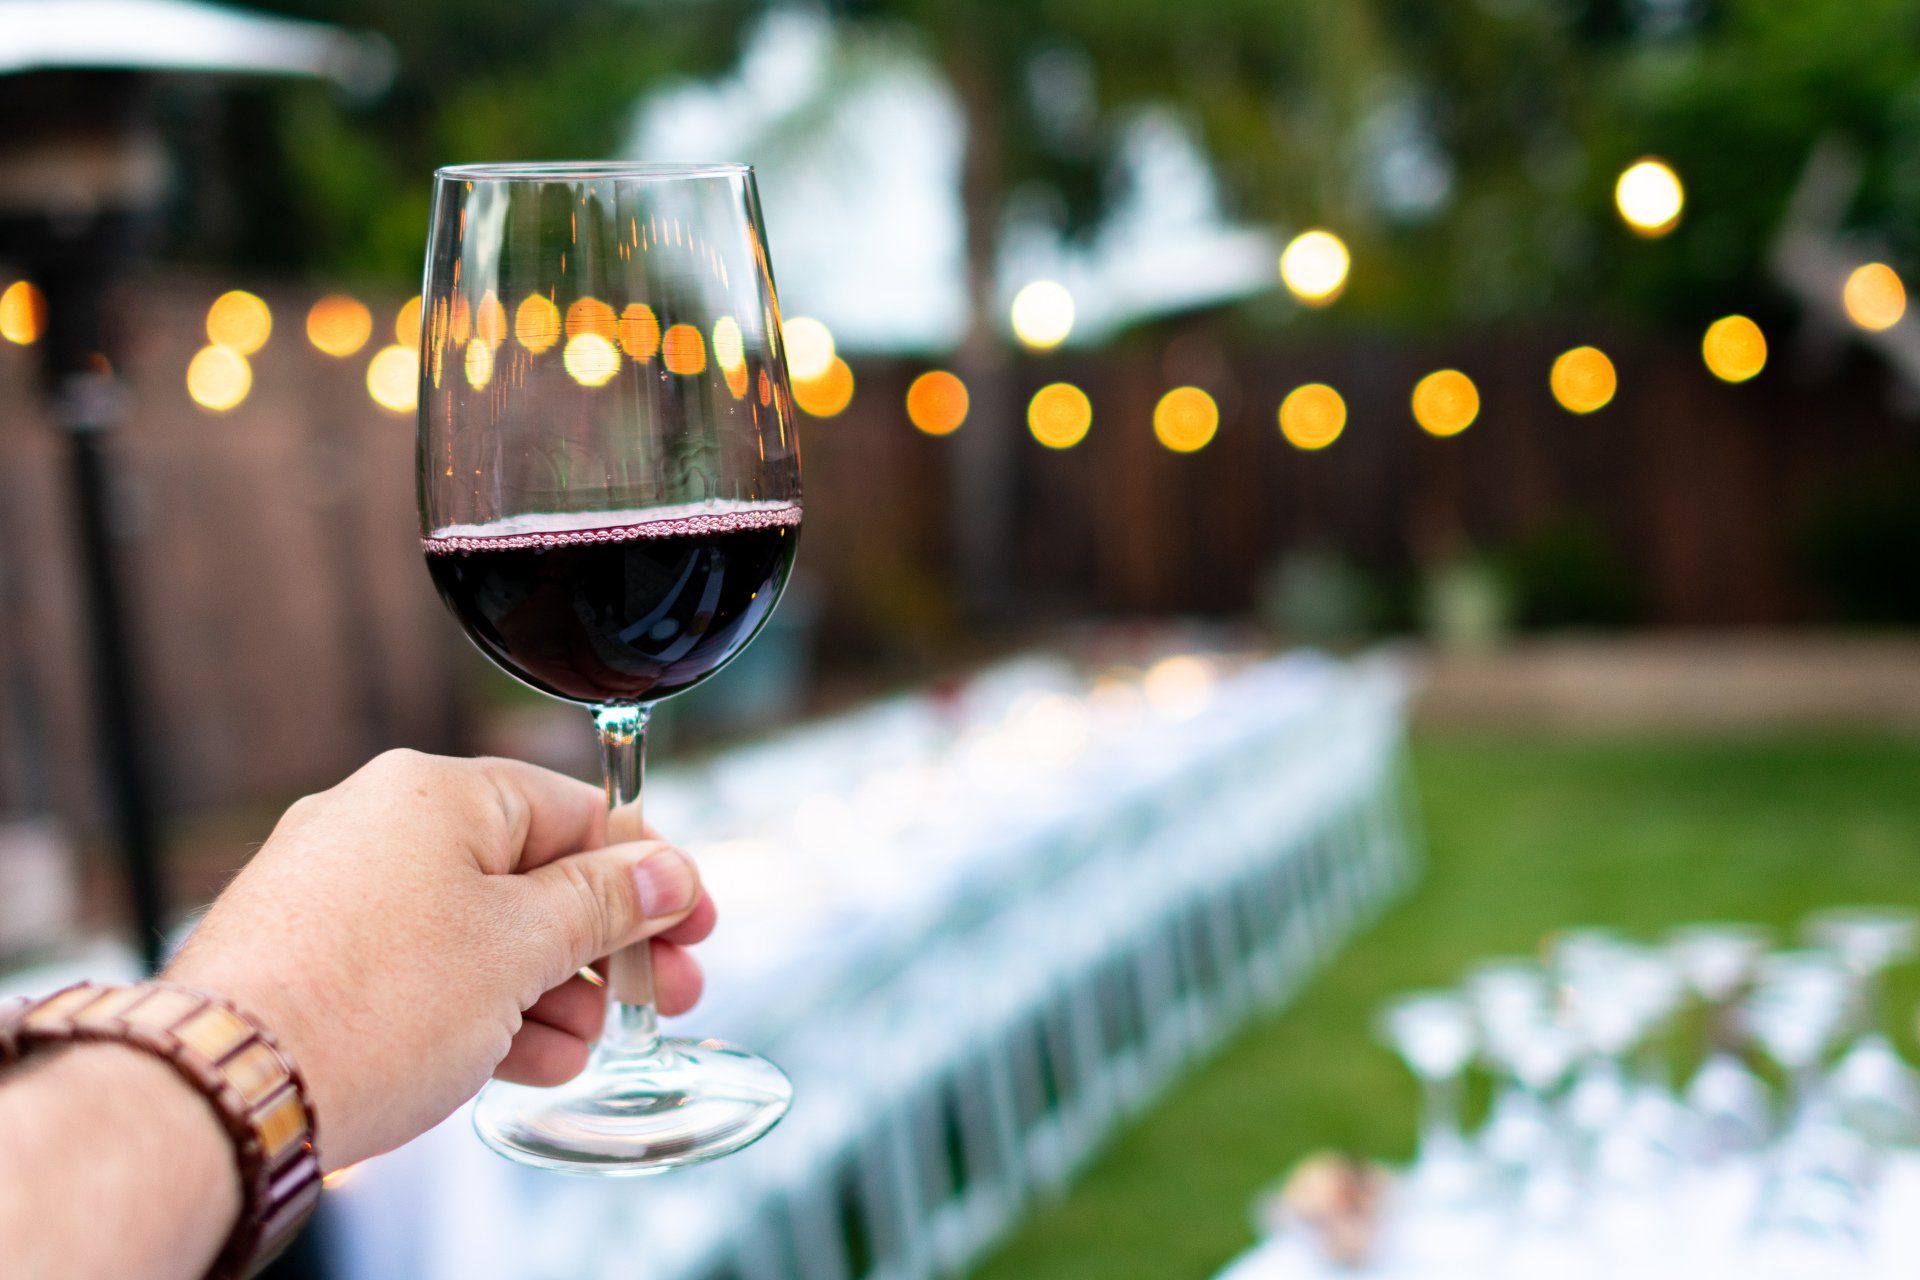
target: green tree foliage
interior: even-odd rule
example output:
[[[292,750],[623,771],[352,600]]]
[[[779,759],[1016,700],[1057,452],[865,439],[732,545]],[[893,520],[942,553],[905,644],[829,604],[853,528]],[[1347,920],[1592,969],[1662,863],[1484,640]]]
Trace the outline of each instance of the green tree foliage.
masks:
[[[1202,135],[1240,216],[1289,229],[1320,223],[1340,230],[1359,263],[1345,300],[1327,319],[1435,325],[1602,306],[1633,316],[1687,320],[1743,303],[1761,286],[1764,263],[1787,199],[1816,139],[1833,133],[1862,151],[1869,177],[1854,210],[1855,229],[1899,260],[1920,259],[1920,85],[1909,51],[1920,28],[1917,0],[1488,0],[1447,4],[1418,0],[1072,0],[867,0],[855,14],[915,24],[947,65],[998,89],[1006,182],[1056,181],[1075,222],[1090,221],[1107,186],[1086,176],[1110,158],[1116,123],[1145,103],[1177,106]],[[1100,113],[1092,150],[1061,157],[1028,107],[1036,57],[1060,47],[1082,51],[1095,76]],[[1680,228],[1651,247],[1638,242],[1613,214],[1612,184],[1623,167],[1649,152],[1667,158],[1684,177],[1690,200]],[[1392,197],[1395,169],[1425,158],[1445,193],[1423,208]]]
[[[953,84],[972,131],[966,196],[977,282],[983,282],[1008,198],[1041,195],[1069,233],[1095,225],[1114,192],[1116,142],[1136,109],[1169,106],[1185,116],[1212,155],[1236,215],[1287,230],[1315,224],[1337,228],[1356,252],[1348,296],[1319,322],[1431,326],[1574,310],[1693,322],[1708,310],[1751,304],[1787,197],[1816,139],[1836,134],[1868,161],[1850,229],[1900,265],[1920,260],[1920,85],[1909,51],[1920,32],[1920,0],[1263,0],[848,0],[832,9],[847,24],[912,34]],[[430,168],[459,159],[609,154],[627,132],[638,97],[664,82],[707,75],[732,64],[741,33],[766,6],[753,0],[408,0],[264,0],[272,10],[381,31],[399,52],[399,79],[383,99],[357,107],[318,87],[258,94],[270,126],[233,165],[251,224],[272,229],[243,250],[249,257],[392,277],[415,270]],[[1622,167],[1648,152],[1670,159],[1688,185],[1688,210],[1678,230],[1650,246],[1637,241],[1613,215],[1611,185]]]
[[[254,7],[379,33],[392,43],[398,59],[395,83],[375,101],[357,104],[322,86],[274,87],[244,94],[229,115],[240,127],[229,170],[250,215],[241,225],[264,229],[242,244],[242,255],[255,261],[393,281],[416,276],[428,213],[429,173],[438,165],[486,159],[590,158],[614,153],[631,126],[635,105],[648,90],[669,81],[712,75],[733,62],[739,35],[758,6],[747,0],[701,0],[697,3],[585,0],[258,0]]]

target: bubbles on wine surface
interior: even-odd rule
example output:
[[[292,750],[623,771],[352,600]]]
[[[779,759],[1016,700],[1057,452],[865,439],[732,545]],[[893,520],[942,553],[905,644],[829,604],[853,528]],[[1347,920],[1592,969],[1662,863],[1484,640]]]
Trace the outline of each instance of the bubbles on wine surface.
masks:
[[[791,502],[714,502],[622,511],[583,513],[526,513],[483,524],[458,524],[446,526],[423,539],[423,549],[432,556],[471,551],[534,549],[629,541],[637,539],[712,535],[800,525],[803,508]]]

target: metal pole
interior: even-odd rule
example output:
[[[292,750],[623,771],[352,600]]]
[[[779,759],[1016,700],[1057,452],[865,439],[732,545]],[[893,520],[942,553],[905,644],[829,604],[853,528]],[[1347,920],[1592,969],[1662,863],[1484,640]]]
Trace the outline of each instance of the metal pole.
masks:
[[[74,532],[80,559],[94,696],[95,744],[105,782],[141,958],[148,972],[157,971],[164,957],[165,901],[161,872],[161,844],[150,761],[145,748],[145,704],[134,669],[111,517],[110,487],[102,445],[105,432],[119,419],[125,393],[110,373],[85,373],[66,376],[57,392],[56,413],[68,443]]]

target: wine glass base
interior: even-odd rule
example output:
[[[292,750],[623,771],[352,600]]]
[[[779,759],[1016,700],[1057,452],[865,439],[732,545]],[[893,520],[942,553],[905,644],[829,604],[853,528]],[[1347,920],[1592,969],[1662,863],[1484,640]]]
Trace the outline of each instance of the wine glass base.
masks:
[[[750,1052],[710,1040],[662,1039],[656,1051],[640,1058],[597,1054],[590,1067],[572,1082],[546,1089],[496,1082],[483,1090],[474,1108],[474,1126],[482,1141],[498,1154],[520,1163],[558,1173],[605,1177],[643,1176],[708,1161],[739,1151],[761,1138],[787,1113],[793,1086],[778,1066]]]

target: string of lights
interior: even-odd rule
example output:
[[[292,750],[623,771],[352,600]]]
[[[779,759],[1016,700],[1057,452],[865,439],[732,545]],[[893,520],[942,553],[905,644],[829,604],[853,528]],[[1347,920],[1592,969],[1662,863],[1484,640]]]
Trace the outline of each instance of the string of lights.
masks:
[[[559,347],[564,369],[577,384],[591,389],[611,382],[628,359],[689,378],[716,368],[736,400],[747,396],[750,378],[739,321],[724,316],[709,335],[685,323],[667,325],[643,302],[619,312],[595,297],[578,298],[562,313],[553,297],[530,294],[511,311],[489,291],[475,303],[458,302],[447,315],[425,316],[417,295],[395,313],[392,342],[375,349],[364,371],[367,394],[383,410],[404,415],[416,410],[423,345],[437,363],[450,347],[458,376],[479,392],[495,377],[500,349],[511,340],[532,358]],[[213,300],[204,319],[207,341],[188,361],[184,383],[191,401],[212,414],[229,413],[247,400],[255,384],[253,360],[274,335],[270,304],[253,293],[232,289]],[[832,419],[852,405],[857,384],[826,323],[798,315],[780,326],[795,404],[813,419]],[[1314,227],[1291,238],[1277,260],[1281,284],[1305,307],[1331,306],[1346,289],[1354,261],[1346,243],[1332,230]],[[1666,161],[1647,156],[1624,168],[1613,189],[1617,212],[1633,233],[1651,240],[1678,226],[1687,203],[1684,184]],[[1456,437],[1478,421],[1480,391],[1468,372],[1445,367],[1422,376],[1411,389],[1410,408],[1415,425],[1434,438]],[[1307,453],[1336,444],[1347,426],[1347,404],[1336,387],[1315,381],[1290,389],[1277,406],[1278,431],[1289,444]],[[1074,295],[1058,281],[1036,279],[1015,293],[1008,318],[1017,343],[1037,355],[1059,348],[1074,332]],[[1597,413],[1614,399],[1620,382],[1612,358],[1593,345],[1562,351],[1549,369],[1548,387],[1559,406],[1576,416]],[[1176,454],[1198,453],[1216,437],[1222,420],[1215,396],[1200,386],[1177,386],[1160,397],[1150,417],[1155,440]],[[1094,417],[1092,399],[1070,381],[1043,385],[1028,401],[1025,419],[1032,438],[1048,450],[1070,450],[1089,437]],[[1711,322],[1701,339],[1701,359],[1712,376],[1729,383],[1745,382],[1760,374],[1769,356],[1766,335],[1750,317],[1733,313]],[[351,295],[329,294],[314,301],[305,318],[305,336],[315,350],[336,360],[357,357],[374,338],[373,310]],[[949,436],[966,424],[972,402],[967,384],[956,372],[931,368],[913,379],[904,399],[909,424],[931,438]],[[1848,274],[1839,300],[1850,321],[1865,331],[1884,331],[1905,317],[1905,283],[1886,262],[1866,262]],[[31,280],[16,280],[0,291],[0,342],[33,345],[45,331],[45,298]]]

